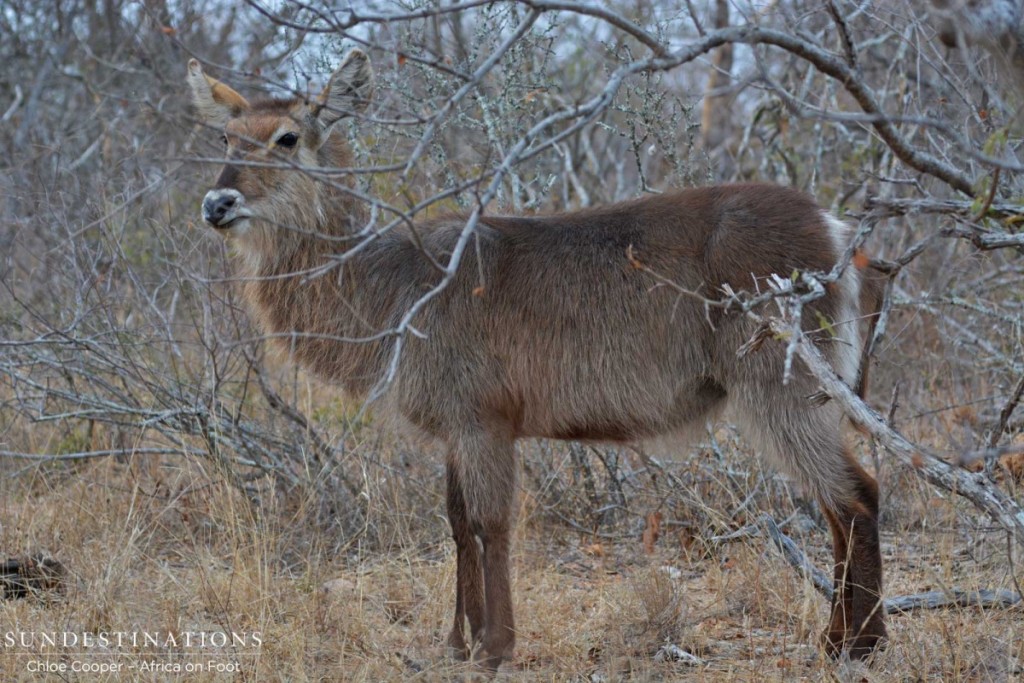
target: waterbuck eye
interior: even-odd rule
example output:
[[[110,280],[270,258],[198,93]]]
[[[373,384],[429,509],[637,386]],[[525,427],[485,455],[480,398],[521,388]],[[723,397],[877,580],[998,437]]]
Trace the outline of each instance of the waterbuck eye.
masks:
[[[276,144],[283,147],[290,148],[295,146],[298,141],[298,136],[294,133],[289,132],[282,135],[277,139]]]
[[[224,146],[228,146],[228,139],[226,135],[227,134],[222,134],[221,139],[222,142]]]

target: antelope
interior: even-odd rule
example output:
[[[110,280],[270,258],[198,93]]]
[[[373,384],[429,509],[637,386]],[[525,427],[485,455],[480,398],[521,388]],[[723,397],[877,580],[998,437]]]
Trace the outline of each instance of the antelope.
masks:
[[[702,303],[654,282],[649,269],[693,292],[753,291],[771,274],[831,270],[852,238],[850,229],[800,191],[767,184],[740,184],[692,188],[579,211],[537,216],[482,216],[477,226],[478,249],[469,249],[453,279],[413,320],[422,337],[409,338],[381,406],[446,447],[447,512],[456,549],[455,617],[446,643],[452,656],[493,672],[512,656],[516,635],[508,570],[517,474],[515,441],[527,437],[627,444],[678,433],[720,416],[726,407],[747,437],[818,500],[830,527],[834,547],[835,595],[822,644],[829,655],[865,658],[884,641],[878,486],[844,442],[837,403],[812,400],[818,384],[806,369],[794,367],[790,382],[782,383],[785,350],[775,343],[738,358],[736,350],[756,332],[756,321]],[[225,134],[227,161],[201,205],[204,222],[233,243],[246,297],[260,325],[284,343],[295,361],[356,397],[365,397],[387,371],[395,341],[386,331],[442,276],[425,252],[442,261],[458,240],[466,219],[453,216],[391,230],[358,250],[347,254],[367,217],[365,210],[339,183],[321,183],[303,169],[351,167],[351,151],[334,124],[367,108],[373,89],[373,69],[365,52],[349,50],[318,97],[250,101],[190,61],[187,78],[200,120]],[[869,279],[853,265],[804,314],[805,328],[840,377],[853,384],[858,378]],[[308,276],[345,253],[349,257],[326,275]]]

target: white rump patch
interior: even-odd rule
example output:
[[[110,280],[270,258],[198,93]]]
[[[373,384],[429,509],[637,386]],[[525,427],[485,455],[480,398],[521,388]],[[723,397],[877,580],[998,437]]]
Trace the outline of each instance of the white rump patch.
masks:
[[[837,319],[832,322],[835,328],[838,338],[834,351],[828,354],[838,375],[851,386],[856,382],[861,352],[860,315],[860,297],[861,277],[855,266],[851,262],[846,268],[837,283],[839,301]],[[850,226],[827,211],[823,215],[834,250],[834,260],[838,262],[851,241],[854,232]]]

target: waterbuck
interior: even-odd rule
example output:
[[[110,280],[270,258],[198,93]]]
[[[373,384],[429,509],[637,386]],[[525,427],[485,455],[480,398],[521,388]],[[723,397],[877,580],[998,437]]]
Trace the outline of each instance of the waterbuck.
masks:
[[[514,442],[522,436],[627,443],[680,432],[729,410],[745,434],[819,501],[833,533],[836,592],[824,645],[829,653],[865,658],[886,636],[881,609],[882,571],[877,527],[878,486],[843,444],[839,406],[810,398],[819,388],[808,372],[798,367],[788,385],[783,383],[784,346],[773,342],[738,358],[736,350],[756,332],[756,323],[655,283],[652,271],[693,292],[716,298],[725,286],[754,293],[771,274],[831,270],[852,237],[848,228],[799,191],[763,183],[694,188],[570,213],[524,217],[483,217],[477,226],[478,248],[469,250],[455,279],[413,321],[423,337],[410,338],[382,406],[447,447],[447,508],[457,553],[455,617],[447,642],[453,654],[493,671],[512,655],[515,635],[509,573],[509,547],[517,478]],[[454,216],[389,231],[325,274],[311,276],[353,245],[352,234],[366,224],[365,209],[337,184],[319,182],[305,169],[350,167],[351,155],[334,123],[365,108],[373,90],[373,69],[363,51],[349,51],[318,98],[248,100],[189,61],[188,79],[197,111],[206,124],[224,131],[227,163],[201,204],[204,221],[235,244],[246,296],[262,326],[282,339],[297,362],[356,396],[365,396],[386,372],[395,339],[384,334],[442,275],[425,253],[444,263],[466,222]],[[858,376],[865,274],[850,266],[803,315],[808,332],[840,376],[852,384]]]

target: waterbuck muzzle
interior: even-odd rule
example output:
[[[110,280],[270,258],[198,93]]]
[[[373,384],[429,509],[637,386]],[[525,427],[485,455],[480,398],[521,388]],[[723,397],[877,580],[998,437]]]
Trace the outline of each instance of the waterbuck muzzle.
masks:
[[[206,194],[202,203],[202,213],[204,221],[218,230],[223,230],[242,220],[248,219],[252,215],[245,207],[245,196],[236,190],[228,188],[219,188],[210,191]]]

